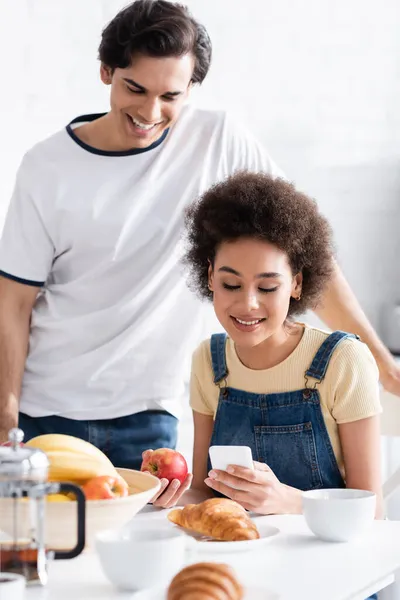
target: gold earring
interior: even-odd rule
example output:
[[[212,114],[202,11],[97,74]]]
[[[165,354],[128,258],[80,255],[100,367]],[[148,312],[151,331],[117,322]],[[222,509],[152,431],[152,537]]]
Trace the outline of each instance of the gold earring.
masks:
[[[299,296],[293,298],[297,301],[300,301],[301,299],[301,294],[300,292]]]

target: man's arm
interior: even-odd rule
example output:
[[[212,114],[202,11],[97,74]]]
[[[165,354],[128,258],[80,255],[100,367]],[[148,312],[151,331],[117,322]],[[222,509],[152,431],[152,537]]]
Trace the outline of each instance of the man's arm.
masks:
[[[380,372],[380,380],[387,391],[400,396],[400,368],[389,351],[380,339],[367,318],[338,265],[336,263],[334,272],[330,281],[326,286],[322,300],[315,312],[324,323],[334,330],[338,329],[358,334],[362,341],[366,343],[374,356]]]
[[[0,444],[7,441],[9,429],[17,426],[18,421],[19,401],[21,386],[28,346],[31,312],[40,288],[33,286],[22,284],[0,276]]]

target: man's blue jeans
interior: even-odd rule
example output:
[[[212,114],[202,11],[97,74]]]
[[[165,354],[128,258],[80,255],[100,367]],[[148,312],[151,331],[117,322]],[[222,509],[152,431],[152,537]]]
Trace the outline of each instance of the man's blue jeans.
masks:
[[[26,441],[41,434],[58,433],[75,436],[91,443],[104,452],[115,466],[139,470],[142,462],[142,452],[147,449],[154,449],[162,447],[175,448],[177,440],[177,419],[167,412],[160,410],[150,410],[118,418],[103,420],[79,421],[57,416],[38,417],[34,418],[22,413],[19,414],[19,426],[24,432]]]

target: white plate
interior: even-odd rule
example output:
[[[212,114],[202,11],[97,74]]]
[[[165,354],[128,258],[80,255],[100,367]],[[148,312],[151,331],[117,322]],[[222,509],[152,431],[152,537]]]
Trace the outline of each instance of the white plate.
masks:
[[[245,586],[244,591],[245,592],[243,600],[279,600],[279,596],[266,589],[257,588],[252,586]],[[166,600],[166,590],[165,586],[161,586],[140,591],[135,593],[131,596],[131,600]]]
[[[248,551],[254,550],[267,543],[281,531],[278,528],[262,522],[258,522],[257,526],[260,536],[260,538],[252,540],[236,541],[220,541],[194,532],[176,525],[172,525],[182,530],[190,536],[195,539],[197,543],[194,549],[196,552],[219,553],[226,553]]]

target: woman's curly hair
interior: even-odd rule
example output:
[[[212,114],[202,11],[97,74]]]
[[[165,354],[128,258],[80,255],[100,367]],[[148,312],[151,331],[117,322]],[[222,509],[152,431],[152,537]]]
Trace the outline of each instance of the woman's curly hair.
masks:
[[[208,287],[208,275],[209,261],[213,264],[219,246],[224,242],[229,242],[242,238],[251,238],[269,242],[275,245],[287,254],[293,274],[302,273],[303,277],[301,301],[291,300],[288,315],[302,314],[305,310],[316,307],[323,289],[332,274],[334,249],[332,231],[327,219],[322,216],[315,201],[300,192],[290,183],[280,178],[276,179],[262,173],[240,172],[215,185],[204,193],[202,197],[188,208],[185,218],[187,249],[183,262],[189,267],[189,286],[203,298],[212,299],[212,293]]]

